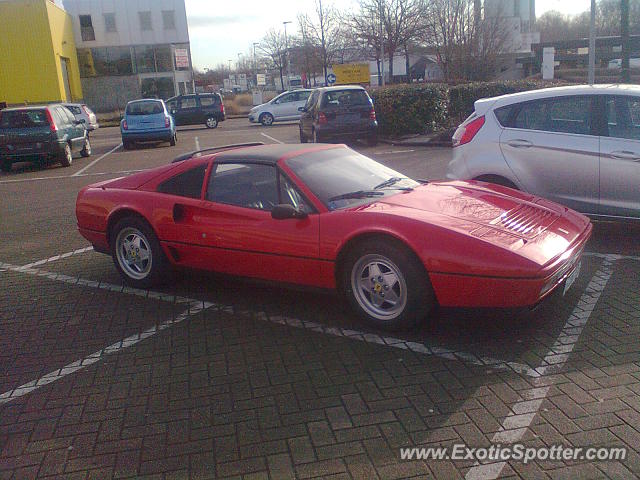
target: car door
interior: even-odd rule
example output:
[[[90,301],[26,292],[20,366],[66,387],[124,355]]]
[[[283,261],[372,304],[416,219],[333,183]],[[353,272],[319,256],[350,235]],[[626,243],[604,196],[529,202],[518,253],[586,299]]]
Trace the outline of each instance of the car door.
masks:
[[[605,97],[604,112],[606,116],[606,124],[603,135],[600,140],[600,214],[618,216],[640,218],[640,96],[621,95]]]
[[[175,118],[177,125],[190,125],[197,124],[201,123],[198,117],[198,107],[195,95],[187,95],[180,98],[180,105]]]
[[[597,214],[599,199],[599,138],[597,129],[592,120],[592,112],[595,108],[595,96],[563,96],[524,102],[518,106],[509,122],[500,135],[500,146],[505,159],[517,178],[522,188],[528,192],[544,197],[585,213]]]
[[[294,94],[292,93],[288,93],[281,96],[274,101],[273,106],[273,111],[274,119],[279,121],[291,119],[293,106]]]
[[[233,161],[235,162],[214,164],[207,186],[205,209],[201,214],[203,241],[211,250],[216,270],[232,274],[277,281],[318,286],[321,278],[318,273],[325,262],[319,261],[319,216],[308,207],[310,213],[306,218],[278,220],[272,218],[271,210],[278,203],[291,203],[290,199],[277,187],[284,182],[283,176],[274,165],[258,163]]]
[[[296,119],[300,118],[301,113],[298,108],[305,106],[310,95],[312,91],[300,91],[296,91],[295,94],[294,104],[292,110],[292,116]]]
[[[81,150],[84,145],[84,140],[86,129],[84,124],[76,124],[75,116],[67,109],[61,106],[57,106],[56,109],[63,123],[60,128],[64,129],[70,140],[72,145],[72,150],[77,151]]]

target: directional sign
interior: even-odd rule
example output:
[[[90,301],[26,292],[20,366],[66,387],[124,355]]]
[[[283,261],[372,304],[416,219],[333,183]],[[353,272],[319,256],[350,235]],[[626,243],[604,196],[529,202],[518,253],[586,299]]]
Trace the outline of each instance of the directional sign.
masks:
[[[370,74],[368,62],[363,64],[335,64],[331,66],[334,73],[334,83],[338,85],[355,84],[370,83]]]
[[[327,75],[327,83],[332,84],[334,84],[336,81],[336,75],[332,73],[331,73]]]

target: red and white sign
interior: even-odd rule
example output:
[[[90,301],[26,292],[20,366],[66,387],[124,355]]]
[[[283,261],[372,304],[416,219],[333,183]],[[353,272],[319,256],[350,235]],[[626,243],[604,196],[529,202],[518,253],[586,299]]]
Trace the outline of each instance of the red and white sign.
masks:
[[[189,68],[189,61],[188,50],[186,49],[175,49],[175,58],[176,68]]]

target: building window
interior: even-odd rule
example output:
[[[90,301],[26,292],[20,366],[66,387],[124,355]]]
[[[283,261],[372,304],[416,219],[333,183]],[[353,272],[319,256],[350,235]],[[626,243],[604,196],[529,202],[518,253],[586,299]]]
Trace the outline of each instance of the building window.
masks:
[[[105,13],[104,15],[105,31],[108,33],[112,33],[117,32],[116,24],[115,15],[114,13]]]
[[[162,12],[163,24],[164,30],[175,30],[175,15],[173,10],[163,10]]]
[[[142,79],[140,84],[142,97],[145,98],[156,98],[167,99],[175,95],[175,89],[173,79],[170,77],[161,77],[157,78],[146,78]]]
[[[115,76],[130,75],[134,73],[130,47],[105,47],[103,48],[81,49],[77,49],[80,73],[81,78],[100,76]]]
[[[149,11],[142,11],[144,12],[139,12],[140,27],[142,31],[151,31],[152,29],[151,12]]]
[[[93,28],[91,15],[81,15],[79,16],[81,31],[81,35],[82,41],[95,41],[95,33]]]

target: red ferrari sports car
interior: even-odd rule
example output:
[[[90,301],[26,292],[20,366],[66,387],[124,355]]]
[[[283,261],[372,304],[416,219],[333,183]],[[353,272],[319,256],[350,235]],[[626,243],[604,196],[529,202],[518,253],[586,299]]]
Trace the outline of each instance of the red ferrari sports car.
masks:
[[[273,281],[333,289],[343,292],[357,312],[380,327],[407,329],[423,319],[434,305],[469,307],[515,307],[535,305],[557,288],[567,289],[579,272],[581,254],[593,228],[585,216],[544,199],[504,187],[480,182],[429,182],[412,180],[343,145],[263,145],[223,149],[117,179],[85,186],[78,194],[76,212],[80,233],[93,244],[95,250],[112,255],[116,267],[129,285],[145,289],[168,278],[172,266],[196,268]]]

